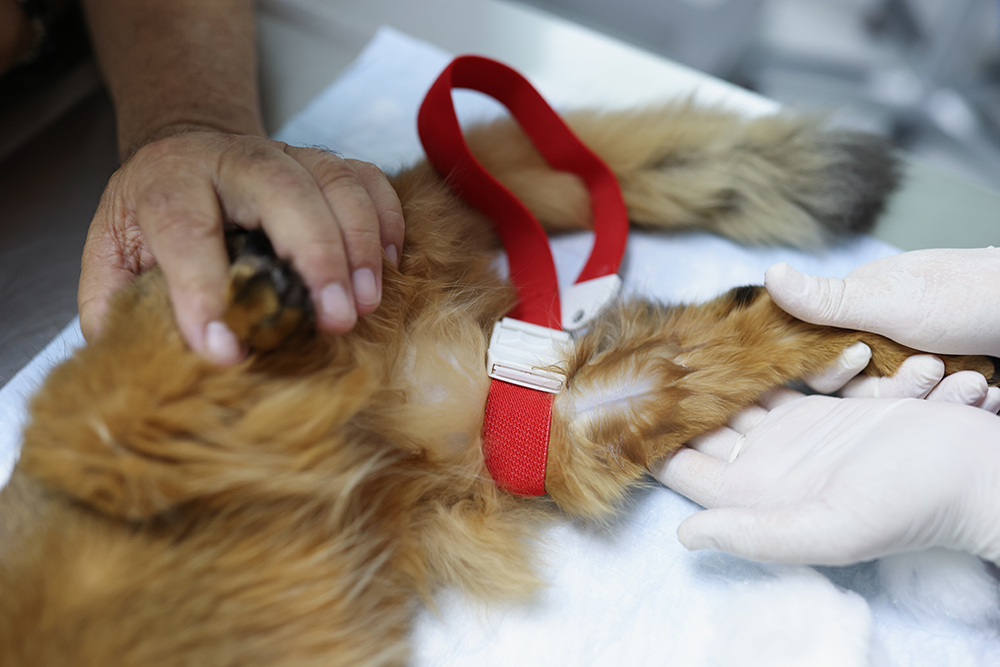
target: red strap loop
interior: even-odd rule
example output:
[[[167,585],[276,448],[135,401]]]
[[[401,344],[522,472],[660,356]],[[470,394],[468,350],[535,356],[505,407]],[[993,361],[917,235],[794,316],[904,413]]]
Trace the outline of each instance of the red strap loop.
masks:
[[[563,329],[557,278],[547,236],[536,218],[507,188],[489,174],[472,154],[462,135],[451,95],[452,88],[467,88],[490,95],[505,105],[552,168],[580,175],[590,193],[595,235],[593,250],[576,283],[602,277],[618,271],[627,240],[628,216],[615,174],[582,143],[525,78],[505,65],[479,56],[459,56],[448,66],[431,87],[418,113],[418,131],[428,159],[460,197],[489,217],[507,252],[511,276],[520,300],[511,317],[553,329]],[[492,381],[487,403],[483,437],[486,465],[498,486],[514,494],[526,496],[543,495],[553,395],[498,380]]]
[[[451,95],[452,88],[466,88],[487,94],[505,105],[551,167],[581,176],[590,193],[594,221],[595,241],[591,256],[575,282],[580,282],[617,272],[627,241],[628,217],[617,180],[609,168],[573,134],[571,130],[523,76],[501,63],[478,56],[459,56],[445,69],[429,90],[418,114],[418,131],[429,160],[458,194],[473,206],[491,218],[508,254],[511,278],[518,291],[519,307],[511,316],[524,321],[558,329],[562,329],[558,284],[546,234],[531,212],[504,186],[487,172],[472,154],[462,135]]]

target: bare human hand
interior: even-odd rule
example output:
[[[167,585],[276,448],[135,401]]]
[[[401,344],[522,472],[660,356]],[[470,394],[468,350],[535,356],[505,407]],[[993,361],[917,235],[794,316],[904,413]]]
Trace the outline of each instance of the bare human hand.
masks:
[[[381,298],[382,254],[397,265],[403,242],[404,224],[399,200],[384,174],[372,164],[344,159],[318,148],[299,148],[253,136],[227,134],[209,130],[184,132],[150,143],[138,150],[111,178],[92,223],[85,246],[78,299],[82,332],[89,340],[99,335],[110,296],[155,263],[165,272],[179,328],[192,349],[218,363],[236,363],[246,354],[219,318],[223,312],[228,262],[224,239],[224,224],[230,223],[246,228],[260,228],[267,233],[278,255],[289,260],[302,277],[315,303],[319,329],[335,334],[351,330],[358,317],[376,310]]]

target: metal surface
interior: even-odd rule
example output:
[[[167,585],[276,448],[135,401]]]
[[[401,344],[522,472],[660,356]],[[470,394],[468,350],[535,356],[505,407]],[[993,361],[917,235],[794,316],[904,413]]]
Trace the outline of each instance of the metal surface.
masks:
[[[4,384],[76,315],[76,291],[81,253],[89,224],[106,182],[117,166],[113,117],[110,103],[103,93],[94,93],[0,162],[0,385]]]

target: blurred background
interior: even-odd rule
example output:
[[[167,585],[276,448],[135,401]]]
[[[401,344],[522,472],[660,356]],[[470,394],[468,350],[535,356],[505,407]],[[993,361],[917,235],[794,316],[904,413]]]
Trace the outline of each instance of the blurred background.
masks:
[[[1000,190],[1000,2],[996,0],[614,0],[520,0],[526,3],[746,87],[798,109],[830,112],[831,122],[886,134],[919,159],[942,170],[993,190]]]

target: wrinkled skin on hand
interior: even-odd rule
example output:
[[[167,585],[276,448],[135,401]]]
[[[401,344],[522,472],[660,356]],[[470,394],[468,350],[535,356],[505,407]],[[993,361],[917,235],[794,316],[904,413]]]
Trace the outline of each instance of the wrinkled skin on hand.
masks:
[[[402,249],[404,226],[400,203],[384,174],[372,164],[346,159],[317,148],[300,148],[257,137],[196,130],[179,133],[142,146],[111,178],[92,223],[84,250],[79,295],[81,327],[88,340],[98,335],[110,295],[156,263],[166,275],[178,325],[190,347],[218,363],[235,363],[246,354],[219,318],[223,310],[228,267],[223,227],[228,224],[265,230],[279,256],[289,260],[302,277],[314,302],[319,329],[336,334],[351,329],[358,318],[375,310],[380,303],[382,256],[395,264]]]

